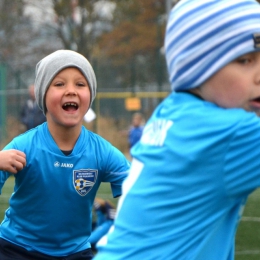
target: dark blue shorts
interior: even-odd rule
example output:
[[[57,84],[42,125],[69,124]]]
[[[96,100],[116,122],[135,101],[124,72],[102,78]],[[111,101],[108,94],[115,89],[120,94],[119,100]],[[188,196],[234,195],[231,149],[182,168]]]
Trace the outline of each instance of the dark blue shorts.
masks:
[[[21,247],[11,243],[5,240],[0,238],[0,259],[3,260],[55,260],[90,260],[93,258],[93,254],[91,249],[84,250],[74,254],[68,256],[60,257],[55,257],[46,255],[39,252],[32,251],[28,251],[25,249]]]

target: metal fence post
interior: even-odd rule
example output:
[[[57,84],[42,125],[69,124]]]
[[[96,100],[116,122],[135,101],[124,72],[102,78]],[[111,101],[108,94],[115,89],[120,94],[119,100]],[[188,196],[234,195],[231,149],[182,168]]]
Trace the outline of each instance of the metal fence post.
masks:
[[[6,67],[2,64],[0,64],[0,144],[6,137]]]

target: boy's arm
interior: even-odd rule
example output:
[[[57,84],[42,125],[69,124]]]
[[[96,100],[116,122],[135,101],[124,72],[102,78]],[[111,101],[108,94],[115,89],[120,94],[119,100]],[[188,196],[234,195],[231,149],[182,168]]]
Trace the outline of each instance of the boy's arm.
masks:
[[[121,151],[114,147],[112,147],[107,165],[106,166],[106,171],[105,169],[106,174],[103,177],[103,182],[110,182],[111,187],[114,199],[115,198],[121,196],[122,192],[122,184],[125,179],[128,175],[130,167],[130,163],[122,153]]]
[[[0,151],[0,170],[5,171],[10,173],[14,173],[14,174],[23,169],[26,165],[26,155],[22,152],[18,150],[12,149],[8,150],[4,150]]]

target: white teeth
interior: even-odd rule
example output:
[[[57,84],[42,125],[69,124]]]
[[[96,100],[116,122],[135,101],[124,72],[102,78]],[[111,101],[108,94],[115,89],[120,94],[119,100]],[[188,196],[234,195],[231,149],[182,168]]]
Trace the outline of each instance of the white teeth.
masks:
[[[63,105],[65,106],[69,106],[69,105],[77,107],[75,106],[78,106],[74,103],[67,103]]]

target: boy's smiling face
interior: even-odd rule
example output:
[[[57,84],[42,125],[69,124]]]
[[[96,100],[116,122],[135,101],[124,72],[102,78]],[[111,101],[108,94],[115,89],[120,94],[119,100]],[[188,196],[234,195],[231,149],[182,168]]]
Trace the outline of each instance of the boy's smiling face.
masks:
[[[260,110],[260,55],[259,51],[254,53],[250,53],[242,56],[233,61],[224,67],[209,79],[201,86],[195,89],[189,90],[192,92],[199,95],[204,99],[208,101],[212,102],[224,108],[243,108],[248,111],[253,111],[259,114]]]
[[[86,79],[80,71],[76,68],[71,67],[62,70],[55,76],[50,85],[48,89],[46,94],[45,99],[47,110],[46,116],[48,121],[58,125],[67,127],[71,127],[82,124],[82,120],[88,109],[89,108],[91,95],[90,90],[88,83]]]

